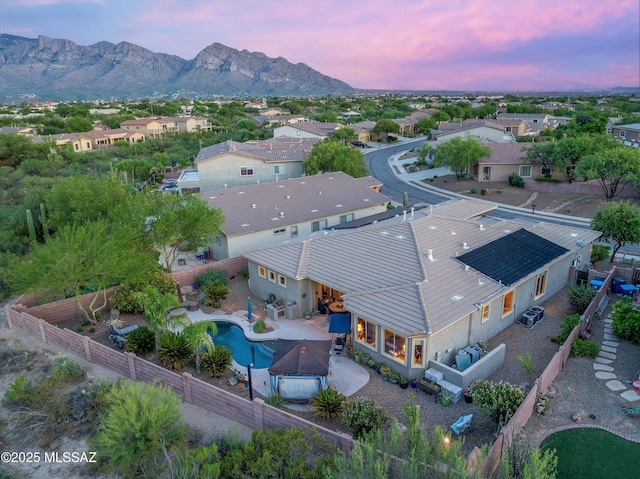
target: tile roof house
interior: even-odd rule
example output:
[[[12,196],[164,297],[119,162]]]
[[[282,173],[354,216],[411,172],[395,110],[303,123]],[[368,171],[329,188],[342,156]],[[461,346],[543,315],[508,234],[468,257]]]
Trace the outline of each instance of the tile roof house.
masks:
[[[342,172],[329,173],[211,191],[200,195],[212,207],[221,209],[225,219],[220,232],[209,246],[214,258],[223,259],[238,256],[246,250],[282,243],[316,234],[320,235],[325,229],[385,211],[390,200],[379,192],[380,182],[371,177],[354,178]]]
[[[144,118],[140,119],[123,121],[120,126],[127,131],[135,131],[143,134],[148,137],[160,137],[169,132],[178,132],[178,127],[173,118]]]
[[[381,223],[357,229],[330,233],[302,241],[247,251],[241,255],[248,259],[251,291],[262,297],[273,295],[289,304],[296,303],[301,311],[310,310],[327,301],[343,300],[343,307],[351,316],[351,328],[354,346],[368,353],[375,360],[387,363],[395,370],[412,378],[421,377],[430,363],[445,367],[453,363],[458,349],[489,339],[518,319],[531,307],[541,303],[567,285],[570,266],[589,263],[592,244],[601,234],[592,230],[542,223],[531,224],[483,218],[478,221],[456,217],[458,211],[468,210],[466,202],[461,210],[433,208],[432,214],[426,208],[391,224]],[[474,378],[465,376],[457,386],[464,387]]]
[[[640,146],[640,123],[633,123],[635,124],[617,125],[612,125],[612,135],[616,138],[623,142],[626,146],[637,148]]]
[[[516,142],[515,136],[510,132],[506,132],[505,127],[489,120],[475,120],[475,122],[466,123],[445,123],[438,125],[438,128],[431,130],[431,138],[436,141],[441,142],[447,141],[454,137],[467,138],[473,138],[482,142],[492,142],[497,143]]]
[[[526,144],[520,143],[489,143],[482,145],[488,147],[491,151],[491,157],[480,157],[473,169],[473,175],[479,182],[488,181],[508,181],[509,175],[516,174],[524,178],[529,178],[535,175],[542,176],[541,171],[539,166],[531,165],[525,158],[525,154],[522,150]]]
[[[184,171],[178,180],[178,188],[182,191],[208,191],[232,187],[299,177],[304,175],[303,162],[318,139],[302,138],[279,137],[266,140],[260,140],[244,142],[238,142],[230,140],[203,148],[199,152],[195,159],[195,165],[198,171]]]
[[[274,128],[274,137],[285,136],[296,138],[313,138],[322,140],[331,136],[335,131],[344,125],[337,123],[326,123],[314,121],[310,121],[291,124],[289,124]]]

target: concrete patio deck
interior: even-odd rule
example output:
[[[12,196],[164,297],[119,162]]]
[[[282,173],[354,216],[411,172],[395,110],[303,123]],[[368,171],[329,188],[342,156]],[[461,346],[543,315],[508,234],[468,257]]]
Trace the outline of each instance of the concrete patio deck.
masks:
[[[272,330],[266,333],[258,334],[253,331],[255,316],[253,321],[247,320],[247,310],[235,311],[231,314],[208,314],[199,309],[195,311],[186,311],[192,322],[207,320],[232,322],[242,328],[246,338],[252,341],[261,341],[279,339],[304,340],[323,340],[332,339],[335,335],[328,332],[329,324],[329,315],[316,315],[309,320],[303,319],[280,319],[276,321],[264,319]],[[366,385],[369,380],[369,371],[350,359],[346,351],[339,355],[331,355],[327,385],[348,397],[352,396],[359,390]],[[268,369],[251,369],[251,378],[254,391],[265,397],[272,393],[270,377]],[[234,362],[233,367],[246,374],[247,368]],[[298,409],[307,406],[296,404],[287,404],[288,407]]]

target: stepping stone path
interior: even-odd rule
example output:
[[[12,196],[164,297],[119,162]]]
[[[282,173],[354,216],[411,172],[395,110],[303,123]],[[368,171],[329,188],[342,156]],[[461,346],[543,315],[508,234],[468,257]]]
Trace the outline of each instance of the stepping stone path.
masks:
[[[632,389],[628,389],[627,386],[617,379],[612,366],[608,366],[616,359],[617,347],[619,343],[619,339],[611,327],[612,321],[610,314],[605,320],[604,335],[604,339],[598,355],[593,364],[596,378],[607,380],[606,386],[613,392],[625,391],[620,394],[622,398],[630,402],[640,401],[640,394],[636,391]]]

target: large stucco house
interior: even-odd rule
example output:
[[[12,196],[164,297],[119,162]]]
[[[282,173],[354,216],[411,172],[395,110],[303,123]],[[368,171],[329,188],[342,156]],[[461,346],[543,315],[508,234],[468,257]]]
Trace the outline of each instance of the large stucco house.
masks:
[[[214,190],[300,177],[304,175],[303,161],[309,154],[317,139],[303,138],[278,137],[266,140],[260,140],[244,142],[238,142],[230,140],[203,148],[199,152],[195,159],[196,171],[186,170],[178,180],[178,187],[181,192],[187,192],[210,191]]]
[[[395,370],[412,378],[420,377],[431,363],[450,365],[454,362],[457,350],[490,338],[508,326],[534,305],[539,305],[568,284],[570,266],[589,262],[592,242],[601,235],[591,230],[543,223],[520,222],[476,217],[493,207],[463,199],[431,210],[425,209],[396,219],[392,224],[381,223],[343,232],[334,232],[301,241],[247,251],[242,254],[248,260],[251,291],[262,297],[273,296],[290,304],[296,303],[301,311],[310,310],[321,301],[342,301],[342,308],[350,314],[353,345],[370,354],[372,359],[387,363]]]
[[[382,184],[373,177],[354,178],[342,172],[329,173],[205,192],[200,195],[212,207],[221,209],[225,218],[221,230],[209,246],[215,259],[223,259],[238,256],[246,250],[293,241],[315,234],[320,236],[327,229],[385,211],[390,200],[378,192]]]
[[[482,142],[492,142],[496,143],[515,142],[516,138],[511,131],[507,132],[505,126],[488,120],[476,120],[475,122],[455,123],[443,123],[439,125],[437,129],[431,130],[431,138],[439,143],[444,142],[456,137],[463,138],[472,138]]]
[[[328,138],[335,133],[335,131],[342,127],[342,125],[338,123],[328,123],[313,121],[306,121],[293,124],[288,124],[274,128],[274,138],[283,136],[295,138],[309,138],[319,140],[323,140]]]

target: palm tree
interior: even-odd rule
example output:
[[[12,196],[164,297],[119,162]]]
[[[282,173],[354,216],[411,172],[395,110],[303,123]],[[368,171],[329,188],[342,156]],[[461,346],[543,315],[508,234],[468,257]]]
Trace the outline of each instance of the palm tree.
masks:
[[[148,285],[143,292],[136,292],[133,296],[133,301],[142,309],[149,328],[155,332],[156,338],[156,346],[159,346],[160,333],[165,332],[176,326],[187,326],[191,323],[186,315],[176,316],[168,316],[169,311],[180,306],[179,298],[173,294],[167,293],[161,293],[156,289]]]
[[[196,373],[201,375],[201,353],[209,351],[214,348],[213,338],[217,333],[217,327],[215,321],[201,321],[189,324],[184,328],[182,332],[186,337],[194,350],[195,358]]]

